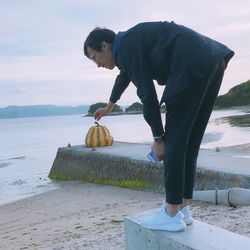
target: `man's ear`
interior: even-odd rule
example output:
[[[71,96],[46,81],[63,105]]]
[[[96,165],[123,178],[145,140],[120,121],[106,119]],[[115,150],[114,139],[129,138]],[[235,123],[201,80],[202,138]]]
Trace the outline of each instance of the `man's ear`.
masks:
[[[109,52],[111,48],[111,44],[107,42],[103,41],[101,45],[102,51],[108,52],[108,50]]]

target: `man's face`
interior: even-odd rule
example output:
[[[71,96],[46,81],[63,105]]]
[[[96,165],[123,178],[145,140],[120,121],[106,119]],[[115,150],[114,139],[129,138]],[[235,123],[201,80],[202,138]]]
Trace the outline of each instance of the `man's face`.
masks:
[[[103,67],[111,70],[116,66],[115,61],[112,55],[111,48],[111,44],[104,42],[102,44],[102,49],[101,51],[97,51],[92,49],[89,47],[87,48],[87,52],[90,59],[94,61],[97,65],[99,67]]]

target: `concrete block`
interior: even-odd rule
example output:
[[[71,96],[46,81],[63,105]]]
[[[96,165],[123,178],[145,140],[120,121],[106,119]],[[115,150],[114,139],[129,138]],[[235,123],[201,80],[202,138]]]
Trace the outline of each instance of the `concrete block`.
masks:
[[[206,223],[195,220],[193,225],[188,226],[186,230],[182,232],[174,233],[162,231],[154,231],[143,227],[139,222],[139,218],[154,211],[152,210],[145,213],[137,215],[131,216],[125,218],[125,230],[126,246],[126,250],[174,250],[178,249],[189,250],[210,250],[215,249],[221,250],[250,249],[250,238],[234,233],[230,231],[213,226]]]
[[[88,148],[83,145],[69,147],[59,148],[49,175],[50,179],[69,180],[80,180],[97,184],[114,185],[136,189],[152,191],[161,193],[165,193],[164,180],[164,168],[163,163],[151,164],[147,158],[147,154],[150,150],[150,144],[145,144],[118,142],[115,142],[111,147]],[[208,150],[200,151],[200,164],[198,158],[198,165],[196,175],[196,181],[194,189],[199,190],[227,189],[233,187],[250,188],[250,159],[239,162],[233,154],[212,152]],[[232,168],[227,167],[232,164],[234,171],[228,171]],[[217,171],[217,166],[225,166],[219,170],[221,171]]]

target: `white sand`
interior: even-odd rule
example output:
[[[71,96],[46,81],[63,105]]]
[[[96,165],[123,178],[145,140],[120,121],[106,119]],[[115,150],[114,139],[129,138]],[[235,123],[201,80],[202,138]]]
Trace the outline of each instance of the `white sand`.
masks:
[[[125,248],[124,227],[123,220],[125,216],[158,207],[164,199],[164,195],[156,193],[131,190],[123,188],[82,183],[78,182],[61,182],[60,188],[19,201],[5,205],[0,207],[0,249],[82,249],[119,250]],[[241,207],[235,208],[198,202],[195,202],[192,207],[193,214],[195,218],[209,223],[241,234],[250,237],[250,207]]]

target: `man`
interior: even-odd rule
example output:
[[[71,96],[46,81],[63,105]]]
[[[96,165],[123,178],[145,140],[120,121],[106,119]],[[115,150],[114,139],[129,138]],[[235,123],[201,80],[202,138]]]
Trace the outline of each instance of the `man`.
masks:
[[[235,53],[224,45],[200,34],[186,27],[170,22],[148,22],[139,24],[124,32],[115,34],[112,30],[96,28],[88,36],[84,44],[84,52],[87,57],[95,62],[98,67],[104,67],[111,70],[116,66],[121,70],[116,79],[107,107],[98,109],[93,116],[98,120],[109,113],[131,81],[136,87],[138,96],[143,104],[143,116],[151,128],[154,140],[152,149],[159,159],[164,161],[165,173],[166,200],[164,205],[152,215],[142,219],[143,225],[154,230],[183,231],[187,225],[192,224],[193,220],[188,206],[192,198],[196,168],[196,163],[201,142],[204,133],[216,98],[218,94],[222,80],[227,64]],[[159,85],[166,85],[159,104],[153,80],[156,80]],[[165,130],[163,128],[160,111],[160,106],[164,102],[167,108]]]

